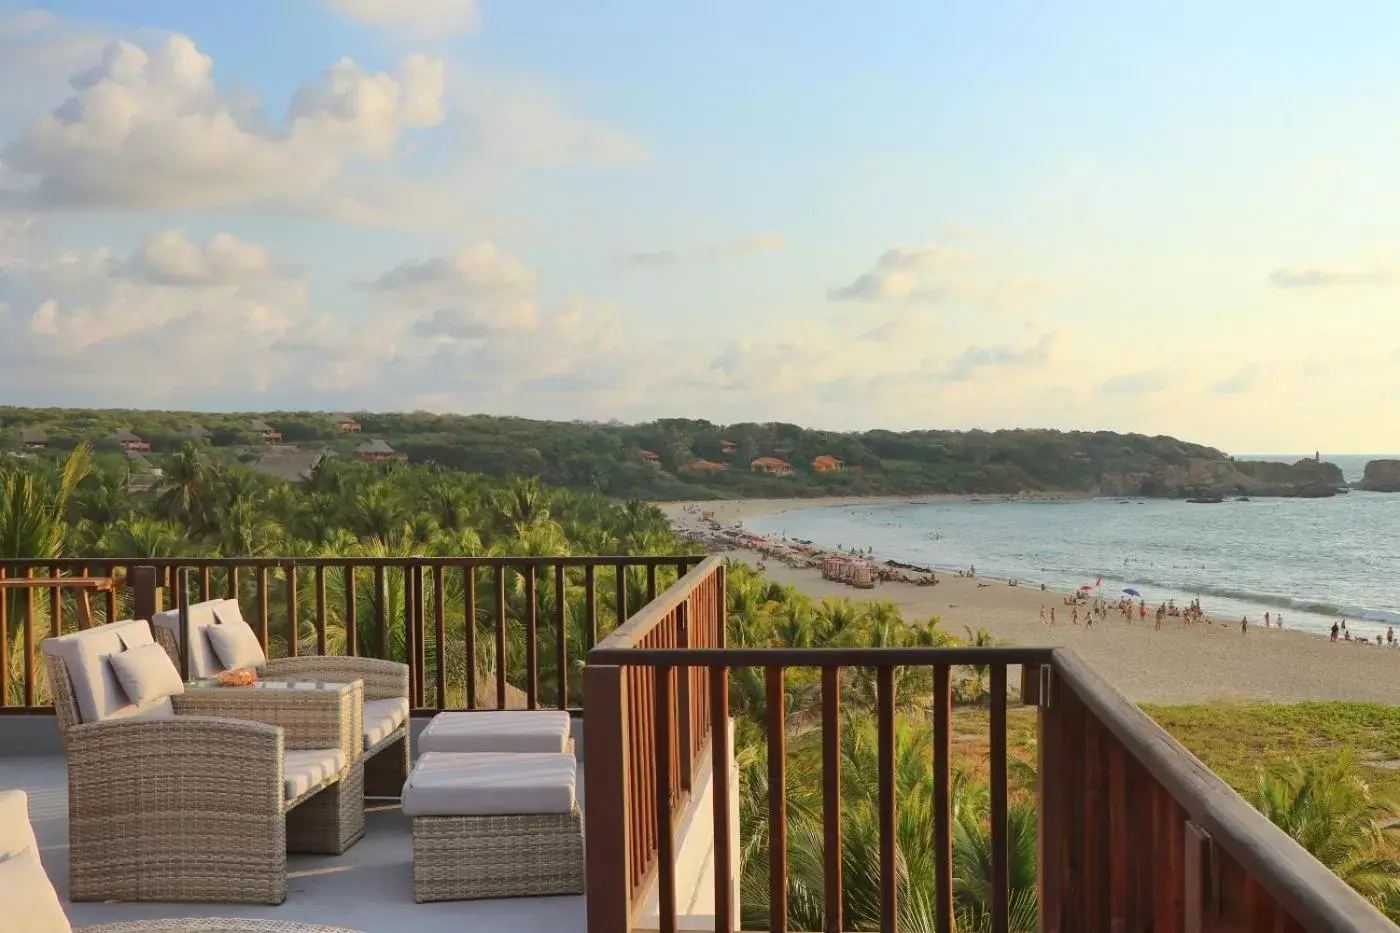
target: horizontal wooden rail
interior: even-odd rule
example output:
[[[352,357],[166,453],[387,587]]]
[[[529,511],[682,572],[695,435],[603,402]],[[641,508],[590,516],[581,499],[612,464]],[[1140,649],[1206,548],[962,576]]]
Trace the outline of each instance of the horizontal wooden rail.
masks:
[[[511,707],[578,709],[579,691],[569,691],[570,672],[602,636],[626,623],[627,589],[638,605],[643,584],[670,586],[704,559],[697,555],[461,557],[66,558],[40,561],[0,559],[0,579],[19,592],[0,599],[0,657],[23,658],[14,668],[0,663],[0,710],[49,710],[37,656],[42,639],[88,623],[150,615],[181,606],[179,582],[184,579],[190,601],[235,598],[270,657],[328,653],[385,658],[410,666],[410,704],[414,711]],[[100,587],[102,578],[118,581],[97,620],[67,590]],[[617,605],[599,605],[598,578],[617,586]],[[36,601],[35,594],[48,594],[47,606]]]
[[[1041,908],[1044,931],[1090,930],[1223,931],[1235,929],[1361,933],[1394,933],[1395,927],[1380,912],[1235,792],[1072,650],[1055,648],[1042,702],[1041,761],[1042,812],[1049,816],[1050,827],[1042,826]]]

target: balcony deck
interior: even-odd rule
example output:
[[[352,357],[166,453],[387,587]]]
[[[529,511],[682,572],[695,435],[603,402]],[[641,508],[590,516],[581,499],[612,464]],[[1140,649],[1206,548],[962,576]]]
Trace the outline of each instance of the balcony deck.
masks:
[[[0,790],[19,788],[29,793],[31,816],[40,844],[45,867],[74,926],[165,918],[213,916],[272,919],[340,926],[369,933],[460,933],[466,929],[499,933],[584,933],[587,926],[584,896],[441,902],[415,905],[412,895],[410,822],[392,802],[367,808],[365,837],[342,856],[290,856],[288,863],[288,898],[281,906],[183,903],[72,903],[67,900],[68,797],[65,761],[61,755],[0,758]],[[583,801],[583,773],[580,767],[578,794]]]

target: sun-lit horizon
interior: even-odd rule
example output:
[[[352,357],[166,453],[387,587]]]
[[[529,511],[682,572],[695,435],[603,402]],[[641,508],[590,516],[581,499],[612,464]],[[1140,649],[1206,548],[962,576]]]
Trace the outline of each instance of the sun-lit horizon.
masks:
[[[1400,82],[1388,36],[1400,26],[1400,8],[1370,1],[1349,18],[1323,8],[1187,3],[1155,9],[879,2],[873,5],[582,5],[568,10],[479,0],[245,2],[235,10],[157,0],[120,14],[97,0],[0,1],[0,394],[9,404],[246,410],[431,410],[557,419],[780,421],[833,430],[1046,428],[1164,434],[1226,450],[1362,453],[1396,446],[1383,424],[1397,392],[1400,182],[1392,171],[1400,136],[1389,124]]]

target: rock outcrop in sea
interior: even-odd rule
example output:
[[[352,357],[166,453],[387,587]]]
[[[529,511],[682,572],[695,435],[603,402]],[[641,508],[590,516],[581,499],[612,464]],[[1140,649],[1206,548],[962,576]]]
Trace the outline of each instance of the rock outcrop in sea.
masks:
[[[1400,460],[1392,459],[1380,459],[1370,461],[1366,464],[1363,478],[1356,484],[1356,488],[1367,491],[1384,492],[1400,492]]]
[[[1181,464],[1163,464],[1148,470],[1108,470],[1101,474],[1097,494],[1105,496],[1143,496],[1217,500],[1221,497],[1330,497],[1346,489],[1342,471],[1335,464],[1308,459],[1291,464],[1280,462],[1193,458]],[[1400,480],[1395,488],[1400,491]]]

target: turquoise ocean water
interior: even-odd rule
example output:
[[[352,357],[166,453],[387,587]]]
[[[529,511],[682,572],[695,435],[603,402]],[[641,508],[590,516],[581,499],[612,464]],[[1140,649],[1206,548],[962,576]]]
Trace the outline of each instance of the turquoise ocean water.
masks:
[[[746,521],[749,530],[805,539],[827,546],[872,547],[876,555],[949,571],[976,566],[978,574],[1067,591],[1103,576],[1103,593],[1116,594],[1128,586],[1139,590],[1150,605],[1172,598],[1181,604],[1198,597],[1213,617],[1236,620],[1243,614],[1261,625],[1264,612],[1283,613],[1286,626],[1325,634],[1336,619],[1345,618],[1354,633],[1378,634],[1400,620],[1400,494],[1351,493],[1328,499],[1266,499],[1210,505],[1156,499],[1048,501],[967,501],[919,504],[893,503],[804,509]],[[1328,458],[1342,468],[1349,482],[1359,478],[1369,456]]]

